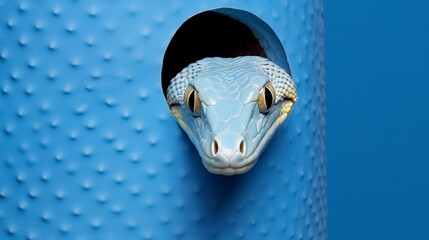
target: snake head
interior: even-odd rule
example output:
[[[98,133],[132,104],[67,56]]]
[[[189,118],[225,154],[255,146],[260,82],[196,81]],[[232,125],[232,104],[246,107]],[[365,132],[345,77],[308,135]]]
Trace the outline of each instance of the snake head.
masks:
[[[254,56],[245,56],[236,58],[206,58],[191,64],[185,68],[172,79],[167,89],[167,101],[175,118],[194,144],[202,159],[204,165],[211,173],[230,175],[245,173],[252,168],[282,122],[287,118],[297,98],[296,90],[291,77],[287,72],[267,59]]]

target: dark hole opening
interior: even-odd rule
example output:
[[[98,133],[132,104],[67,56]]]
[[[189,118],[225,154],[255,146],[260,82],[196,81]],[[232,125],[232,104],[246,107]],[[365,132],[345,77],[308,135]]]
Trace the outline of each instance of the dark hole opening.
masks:
[[[208,11],[199,14],[189,19],[178,29],[167,48],[163,61],[162,73],[162,87],[165,95],[170,80],[185,67],[198,60],[208,57],[222,57],[257,56],[266,57],[266,53],[249,27],[242,23],[228,16],[216,12]]]

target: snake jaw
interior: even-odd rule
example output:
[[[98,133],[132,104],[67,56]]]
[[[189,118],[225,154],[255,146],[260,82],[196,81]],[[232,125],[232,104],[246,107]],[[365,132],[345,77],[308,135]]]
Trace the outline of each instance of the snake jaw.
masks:
[[[297,98],[296,91],[291,78],[285,71],[266,59],[252,56],[231,59],[215,58],[207,58],[191,64],[174,78],[167,89],[167,101],[175,118],[198,150],[205,168],[212,173],[227,175],[241,174],[250,170],[256,163],[259,157],[272,138],[276,130],[288,116]],[[185,107],[184,96],[193,96],[184,94],[186,89],[196,90],[193,101],[201,101],[199,112],[195,115],[194,108]],[[261,100],[261,92],[270,97]]]
[[[248,164],[241,167],[232,168],[232,167],[221,168],[217,168],[207,164],[203,161],[203,164],[208,171],[214,174],[219,174],[226,175],[230,176],[231,175],[243,174],[247,172],[255,165],[256,161],[254,161]]]
[[[290,100],[286,100],[280,103],[281,105],[280,115],[277,121],[276,122],[278,128],[286,119],[289,115],[289,114],[292,110],[292,109],[294,102]]]

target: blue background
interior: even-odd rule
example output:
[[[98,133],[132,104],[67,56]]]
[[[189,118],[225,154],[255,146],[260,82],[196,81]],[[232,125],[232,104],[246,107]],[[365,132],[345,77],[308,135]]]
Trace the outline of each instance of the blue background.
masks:
[[[429,239],[429,145],[428,141],[429,129],[429,102],[428,98],[429,86],[429,68],[428,64],[429,42],[429,1],[420,0],[408,1],[374,0],[345,1],[325,0],[325,23],[327,90],[328,212],[328,237],[333,240],[356,239]]]
[[[0,189],[2,202],[0,239],[19,237],[33,239],[33,229],[41,239],[51,232],[54,240],[66,236],[75,239],[82,235],[97,236],[102,233],[147,239],[158,236],[149,227],[162,225],[166,236],[189,237],[190,229],[204,232],[213,220],[195,210],[209,208],[211,203],[195,207],[192,201],[195,196],[220,199],[234,187],[216,188],[213,194],[199,181],[201,177],[214,180],[200,165],[190,168],[173,153],[161,154],[162,160],[140,158],[141,142],[128,140],[131,136],[144,142],[143,150],[154,155],[168,146],[166,136],[178,142],[184,140],[178,128],[170,132],[166,127],[160,134],[149,126],[176,124],[165,107],[149,117],[139,108],[165,104],[160,89],[141,84],[141,65],[150,69],[147,79],[158,79],[163,52],[168,40],[180,24],[194,13],[225,5],[213,2],[199,6],[179,5],[161,9],[114,1],[104,5],[81,1],[51,2],[38,5],[32,1],[0,1],[4,11],[0,16],[2,33],[13,41],[0,40],[10,44],[6,50],[1,49],[0,58],[9,71],[0,71],[8,85],[2,85],[2,97],[16,96],[31,107],[10,106],[7,122],[28,121],[25,129],[2,124],[2,139],[13,136],[13,148],[4,147],[20,158],[1,158],[2,177],[8,174]],[[426,96],[429,89],[428,45],[429,41],[429,0],[404,1],[392,0],[354,0],[344,1],[326,0],[324,4],[326,69],[327,77],[328,223],[329,239],[339,240],[356,239],[429,239],[429,148],[428,139],[429,101]],[[243,222],[243,231],[230,216],[219,224],[227,230],[222,236],[271,236],[267,231],[273,217],[272,211],[264,215],[258,213],[256,226]],[[291,24],[285,31],[301,25],[313,11],[299,11],[278,13],[271,9],[283,10],[267,4],[261,11],[265,16],[278,15],[280,20],[268,22],[278,28],[277,22]],[[254,177],[263,191],[256,195],[257,203],[271,199],[277,191],[264,187],[278,176],[271,175],[269,180]],[[164,216],[162,204],[156,205],[157,199],[169,204],[174,211],[190,213],[184,224],[180,224],[179,215]],[[228,205],[235,211],[262,211],[277,206],[270,203],[259,208],[244,208],[239,204]],[[275,166],[272,162],[266,161],[258,164],[250,174],[263,177],[263,170]],[[112,124],[127,129],[112,135],[107,131]],[[301,9],[315,7],[305,1],[291,1]],[[54,91],[60,101],[44,98],[43,93]],[[167,11],[181,16],[169,21],[162,16]],[[118,86],[130,90],[131,94],[116,96]],[[139,212],[159,213],[157,222]],[[20,140],[27,135],[37,135],[29,145]],[[303,43],[297,38],[292,38],[288,50]],[[295,76],[305,76],[304,66],[293,71]],[[301,55],[291,54],[292,63],[302,62]],[[188,146],[180,145],[178,153],[189,152]],[[104,81],[115,79],[113,87],[106,87]],[[100,110],[110,118],[95,118]],[[204,227],[192,228],[205,218]],[[281,35],[303,36],[292,31]],[[31,228],[32,221],[39,224],[36,230]],[[140,188],[141,179],[150,183]],[[73,146],[65,150],[61,148],[65,143]],[[224,177],[220,182],[226,186],[229,182]],[[140,205],[121,204],[123,200]],[[145,53],[144,46],[155,46]],[[52,207],[62,210],[53,215]],[[169,187],[170,178],[178,182]],[[58,102],[70,104],[63,109]],[[103,148],[91,148],[96,143]],[[62,175],[66,181],[57,182]],[[301,88],[312,87],[302,83]],[[163,184],[160,189],[154,182]],[[181,184],[193,187],[184,189]],[[207,213],[218,209],[210,208]]]

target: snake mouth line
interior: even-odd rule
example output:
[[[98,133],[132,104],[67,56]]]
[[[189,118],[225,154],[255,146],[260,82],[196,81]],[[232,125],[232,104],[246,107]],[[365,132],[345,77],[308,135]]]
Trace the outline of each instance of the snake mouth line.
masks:
[[[240,167],[234,167],[228,166],[223,168],[215,167],[205,164],[204,165],[209,172],[216,174],[230,175],[241,174],[245,173],[252,168],[256,161],[254,161]]]
[[[207,170],[213,173],[218,174],[228,175],[241,174],[246,172],[252,168],[256,163],[258,158],[254,158],[252,153],[252,155],[248,157],[248,159],[243,161],[244,164],[240,166],[231,166],[230,164],[224,167],[220,167],[215,165],[214,160],[210,158],[206,159],[203,160],[203,164]],[[252,160],[247,160],[250,159]]]

